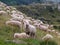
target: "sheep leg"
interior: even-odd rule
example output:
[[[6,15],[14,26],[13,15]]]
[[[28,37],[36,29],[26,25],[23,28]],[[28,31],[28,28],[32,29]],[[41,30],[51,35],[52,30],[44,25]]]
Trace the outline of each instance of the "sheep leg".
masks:
[[[22,31],[22,25],[19,25],[20,31],[21,33]]]
[[[29,32],[29,34],[32,38],[31,32]]]
[[[36,37],[35,33],[32,33],[32,36],[35,40],[35,35]]]
[[[27,32],[25,33],[29,35],[30,32]]]
[[[31,31],[30,36],[35,39],[35,33],[32,33]]]

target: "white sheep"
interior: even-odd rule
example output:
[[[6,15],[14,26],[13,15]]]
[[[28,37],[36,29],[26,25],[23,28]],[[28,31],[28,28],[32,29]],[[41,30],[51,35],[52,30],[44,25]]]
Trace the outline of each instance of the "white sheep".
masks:
[[[53,39],[53,36],[49,34],[46,34],[42,39],[42,40],[46,40]]]
[[[29,38],[30,36],[23,32],[24,33],[16,33],[14,34],[14,38]]]
[[[51,30],[52,34],[53,33],[57,32],[55,30]]]
[[[33,24],[39,23],[35,20],[34,19]]]
[[[11,16],[12,18],[16,18],[17,16],[17,14],[12,14]]]
[[[21,21],[19,19],[11,18],[10,21]]]
[[[32,25],[36,26],[35,27],[39,29],[40,27],[39,28],[40,23],[36,23]]]
[[[11,17],[20,21],[22,21],[24,17],[23,15],[16,14],[12,14]]]
[[[33,18],[29,17],[24,17],[27,19],[31,20]]]
[[[31,19],[33,21],[36,19]]]
[[[26,29],[25,32],[29,35],[33,37],[35,37],[36,31],[36,27],[28,23],[24,23],[26,27],[24,28]]]
[[[21,29],[22,25],[21,22],[17,21],[12,21],[14,20],[10,21],[6,21],[6,25],[11,24],[12,25],[16,25],[20,27]]]
[[[5,9],[10,10],[10,7],[8,6],[5,7],[7,8]]]
[[[8,13],[10,13],[10,10],[7,10]]]
[[[25,19],[24,18],[22,22],[23,26],[23,30],[26,30],[26,24],[29,24],[29,21]]]
[[[23,23],[28,24],[30,24],[31,20],[27,19],[23,19]]]
[[[14,10],[10,12],[13,14],[15,14],[18,13]]]
[[[37,24],[35,23],[40,24],[38,23],[42,24],[44,23],[40,20],[34,20],[33,18],[32,22],[33,20],[33,24]]]
[[[56,31],[57,32],[55,32],[57,36],[58,34],[60,33]]]
[[[47,31],[48,29],[48,27],[40,24],[39,27],[41,30]]]
[[[49,29],[53,28],[53,25],[49,25]]]
[[[49,33],[52,31],[49,29],[46,31]]]
[[[53,28],[53,25],[46,24],[42,24],[48,27],[49,29]]]
[[[4,11],[0,11],[0,14],[4,14],[5,16],[6,12]]]
[[[16,13],[17,14],[12,14],[13,19],[14,17],[13,16],[24,18],[24,16]]]
[[[40,20],[36,20],[36,22],[40,23],[41,24],[45,24]]]
[[[28,34],[29,32],[30,34],[33,38],[36,34],[36,27],[32,25],[28,24],[30,25],[26,25],[29,27],[25,27],[28,29],[26,30]]]
[[[23,13],[19,11],[17,11],[17,14],[22,15],[23,15]]]

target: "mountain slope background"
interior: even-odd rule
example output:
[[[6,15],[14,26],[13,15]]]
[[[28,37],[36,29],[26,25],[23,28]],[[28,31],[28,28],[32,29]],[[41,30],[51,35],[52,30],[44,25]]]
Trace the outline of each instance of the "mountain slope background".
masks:
[[[51,6],[46,6],[46,7],[45,9],[43,5],[40,5],[40,3],[36,4],[38,3],[30,5],[25,5],[15,6],[17,9],[18,10],[26,14],[26,15],[36,19],[39,19],[45,23],[49,24],[53,24],[55,26],[53,27],[57,29],[60,30],[60,10],[59,12],[57,8],[53,9],[52,8]]]
[[[32,3],[45,3],[43,2],[47,3],[45,2],[48,1],[51,3],[59,3],[60,1],[60,0],[4,0],[0,0],[1,1],[7,4],[8,5],[28,5]]]
[[[7,4],[8,5],[26,5],[30,4],[34,2],[39,3],[43,1],[41,0],[0,0],[1,1]]]

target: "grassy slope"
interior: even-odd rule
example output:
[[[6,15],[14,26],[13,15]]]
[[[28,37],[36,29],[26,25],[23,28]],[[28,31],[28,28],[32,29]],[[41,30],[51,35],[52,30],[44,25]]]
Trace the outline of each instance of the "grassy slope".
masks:
[[[20,32],[20,29],[17,26],[11,26],[11,25],[9,25],[8,26],[4,23],[11,18],[9,15],[0,15],[0,45],[40,45],[41,44],[41,45],[55,45],[55,43],[51,43],[51,41],[50,42],[48,42],[48,44],[46,43],[46,40],[45,43],[41,41],[41,39],[47,32],[43,32],[43,31],[37,29],[37,33],[36,33],[37,36],[36,39],[20,39],[27,43],[27,44],[24,43],[17,44],[12,42],[6,42],[6,40],[13,40],[14,38],[13,38],[13,35],[15,32]],[[60,45],[60,38],[58,39],[56,35],[51,33],[54,36],[54,39],[53,39],[58,45]],[[45,43],[46,43],[46,44]]]
[[[19,32],[20,30],[18,27],[14,26],[9,26],[11,25],[7,26],[6,27],[5,22],[11,18],[9,15],[3,16],[5,15],[0,15],[0,45],[40,45],[41,44],[42,45],[47,45],[47,43],[45,44],[45,43],[41,41],[41,38],[48,32],[44,32],[42,31],[37,29],[37,34],[36,32],[37,38],[35,39],[20,39],[26,42],[28,44],[22,43],[18,44],[10,42],[6,42],[6,40],[13,40],[13,35],[15,32]],[[59,44],[60,40],[60,39],[57,38],[56,35],[51,33],[54,37],[54,39],[53,40],[60,45],[60,42]],[[52,44],[49,42],[48,45],[54,45],[56,45],[52,43]]]

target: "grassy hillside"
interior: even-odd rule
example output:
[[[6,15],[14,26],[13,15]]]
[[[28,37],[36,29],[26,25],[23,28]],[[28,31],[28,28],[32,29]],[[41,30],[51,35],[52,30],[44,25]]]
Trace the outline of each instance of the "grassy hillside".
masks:
[[[20,29],[16,26],[6,25],[5,22],[9,20],[11,17],[10,18],[11,12],[11,10],[14,10],[12,9],[8,10],[10,11],[10,13],[7,12],[6,8],[7,7],[2,4],[2,6],[0,7],[4,12],[5,10],[7,14],[2,14],[4,15],[0,14],[0,45],[60,45],[60,38],[58,38],[58,36],[56,34],[52,33],[49,34],[53,35],[54,38],[51,40],[47,41],[43,41],[41,40],[43,36],[44,36],[49,32],[45,32],[38,29],[37,30],[36,35],[38,36],[34,39],[35,38],[22,39],[18,39],[21,41],[18,43],[11,41],[16,39],[13,38],[14,33],[17,33],[15,32],[19,33],[20,31]],[[18,40],[17,38],[16,40]],[[12,8],[13,8],[13,7],[12,6]],[[22,12],[23,12],[23,11],[22,10]],[[27,10],[27,12],[28,12],[28,11]],[[28,15],[28,14],[27,13],[27,15]],[[30,15],[29,14],[29,16],[30,16]],[[33,18],[34,18],[34,17],[33,16]]]
[[[47,43],[46,41],[42,41],[41,38],[48,33],[37,29],[37,31],[36,35],[37,35],[36,39],[31,38],[25,39],[21,39],[19,40],[24,42],[20,43],[15,43],[11,41],[6,41],[9,40],[14,40],[13,35],[14,33],[19,32],[21,31],[19,31],[20,29],[18,27],[9,25],[8,26],[4,23],[8,20],[9,20],[10,16],[0,16],[0,45],[56,45],[60,45],[59,41],[60,43],[60,38],[58,39],[55,34],[51,33],[54,37],[55,38],[51,41],[48,41],[48,44]],[[1,19],[1,17],[2,17],[2,18]],[[7,19],[7,17],[8,17],[8,18]]]
[[[26,15],[36,19],[40,19],[41,20],[45,23],[56,25],[54,27],[55,29],[55,27],[60,30],[60,11],[56,10],[58,9],[56,7],[54,10],[50,7],[52,6],[46,6],[46,8],[43,7],[45,6],[43,6],[38,3],[39,4],[26,5],[15,6],[17,9],[18,10],[26,14]]]

